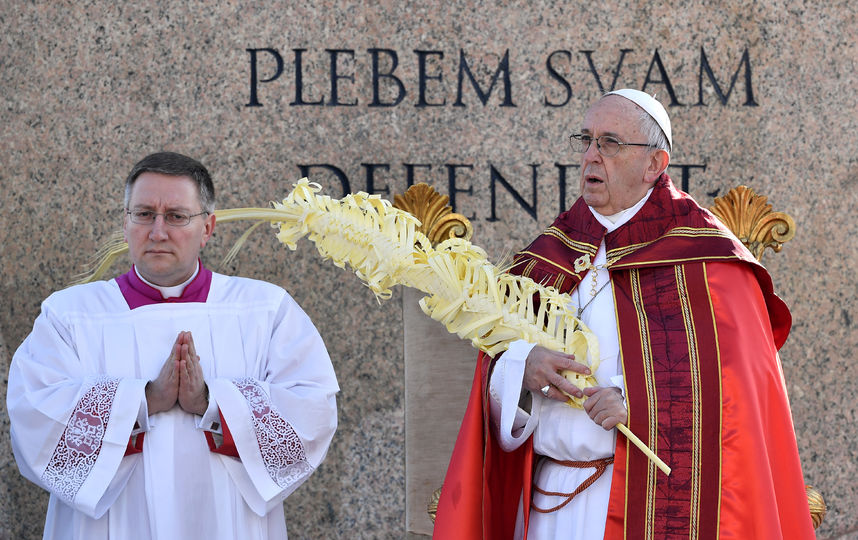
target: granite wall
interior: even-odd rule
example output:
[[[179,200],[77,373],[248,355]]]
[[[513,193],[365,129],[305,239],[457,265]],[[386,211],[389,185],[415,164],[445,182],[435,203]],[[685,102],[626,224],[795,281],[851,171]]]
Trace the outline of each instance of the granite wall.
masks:
[[[263,206],[287,193],[304,172],[338,198],[347,190],[370,190],[388,196],[422,180],[453,196],[456,210],[473,219],[477,239],[495,259],[524,245],[577,196],[576,159],[566,143],[588,104],[607,88],[632,87],[656,93],[670,107],[675,145],[671,175],[704,205],[741,182],[769,196],[771,204],[794,215],[799,234],[783,250],[764,259],[796,322],[782,355],[806,480],[825,494],[830,513],[818,533],[819,538],[856,538],[858,498],[856,323],[858,319],[854,206],[858,203],[858,87],[855,3],[839,0],[825,3],[777,0],[713,2],[471,2],[267,2],[26,2],[11,0],[0,4],[0,299],[3,371],[38,313],[40,300],[66,284],[121,220],[122,179],[133,163],[149,152],[167,148],[200,158],[215,175],[220,207]],[[401,292],[380,306],[354,276],[322,261],[306,241],[289,253],[269,234],[258,232],[228,271],[285,285],[315,321],[328,345],[340,379],[340,427],[324,466],[285,503],[293,538],[400,537],[405,535],[405,430]],[[47,498],[18,475],[10,456],[5,408],[0,423],[0,537],[39,538]],[[214,266],[242,230],[225,224],[206,250],[205,259]]]

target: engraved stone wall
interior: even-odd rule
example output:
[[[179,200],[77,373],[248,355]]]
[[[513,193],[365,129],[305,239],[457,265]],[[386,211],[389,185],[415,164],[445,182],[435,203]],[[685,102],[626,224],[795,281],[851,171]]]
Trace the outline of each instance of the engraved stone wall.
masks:
[[[798,234],[779,254],[768,253],[763,259],[794,316],[794,331],[781,352],[806,480],[824,494],[830,510],[818,537],[841,538],[858,530],[856,400],[858,393],[858,286],[855,281],[858,189],[856,4],[840,0],[825,3],[741,0],[724,5],[705,1],[580,3],[566,2],[333,2],[25,2],[12,0],[0,8],[0,161],[0,330],[5,339],[4,370],[38,313],[40,300],[64,286],[122,219],[122,181],[133,163],[150,152],[167,148],[199,158],[214,173],[219,207],[260,206],[286,195],[294,181],[306,174],[337,198],[347,191],[368,190],[391,198],[414,182],[426,181],[451,198],[455,210],[473,220],[476,240],[495,260],[525,245],[577,197],[577,160],[566,143],[590,103],[610,88],[631,87],[654,93],[669,106],[675,146],[670,176],[706,206],[736,184],[747,184],[796,219]],[[290,253],[261,229],[227,271],[281,284],[291,292],[316,323],[329,348],[340,380],[340,426],[325,464],[284,505],[293,538],[402,537],[406,531],[404,370],[401,292],[382,305],[350,274],[321,261],[309,242]],[[0,537],[39,538],[47,497],[17,474],[10,457],[4,409]],[[240,226],[222,226],[205,252],[206,263],[214,267],[242,231]]]

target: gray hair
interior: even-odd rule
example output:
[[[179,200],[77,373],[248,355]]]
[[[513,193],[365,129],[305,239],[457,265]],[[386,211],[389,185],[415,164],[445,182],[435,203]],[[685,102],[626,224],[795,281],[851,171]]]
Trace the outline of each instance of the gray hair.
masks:
[[[640,112],[639,117],[639,128],[649,144],[655,148],[665,150],[669,156],[670,150],[670,146],[664,133],[656,120],[642,108],[638,107]]]
[[[133,184],[140,175],[146,172],[151,172],[178,177],[189,177],[197,185],[200,203],[203,210],[211,214],[215,209],[215,195],[213,183],[210,175],[206,168],[199,162],[187,156],[172,152],[158,152],[146,156],[133,167],[125,182],[125,190],[124,205],[128,209]]]

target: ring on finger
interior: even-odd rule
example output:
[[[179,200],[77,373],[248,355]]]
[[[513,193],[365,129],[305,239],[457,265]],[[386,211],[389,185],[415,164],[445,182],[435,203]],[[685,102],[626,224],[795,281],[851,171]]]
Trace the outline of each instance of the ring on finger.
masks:
[[[549,393],[551,386],[550,384],[546,384],[545,386],[540,389],[542,394],[547,397]]]

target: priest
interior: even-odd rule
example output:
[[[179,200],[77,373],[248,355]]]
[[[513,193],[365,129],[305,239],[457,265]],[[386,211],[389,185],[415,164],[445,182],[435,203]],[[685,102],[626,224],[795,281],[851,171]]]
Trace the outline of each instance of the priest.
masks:
[[[593,539],[598,538],[717,539],[814,538],[784,380],[777,352],[786,339],[792,322],[787,307],[774,293],[770,275],[724,225],[674,185],[666,173],[673,141],[668,113],[656,99],[638,90],[610,91],[589,108],[580,127],[570,138],[573,151],[580,153],[580,198],[514,259],[511,271],[568,293],[577,316],[598,336],[599,358],[576,358],[519,341],[497,358],[480,356],[469,404],[449,466],[437,512],[435,538]],[[613,427],[623,422],[673,469],[669,477]],[[565,370],[589,375],[593,365],[598,386],[581,391],[560,374]],[[569,396],[586,397],[583,410],[565,404]]]
[[[9,376],[7,400],[15,457],[23,476],[50,492],[44,537],[50,539],[165,538],[278,539],[287,537],[282,502],[322,463],[335,430],[337,381],[324,343],[311,321],[285,290],[269,283],[214,273],[202,265],[199,255],[215,229],[214,188],[208,170],[196,160],[176,153],[162,152],[147,156],[134,166],[126,181],[124,230],[132,268],[115,279],[70,287],[47,297],[31,332],[14,355]]]

